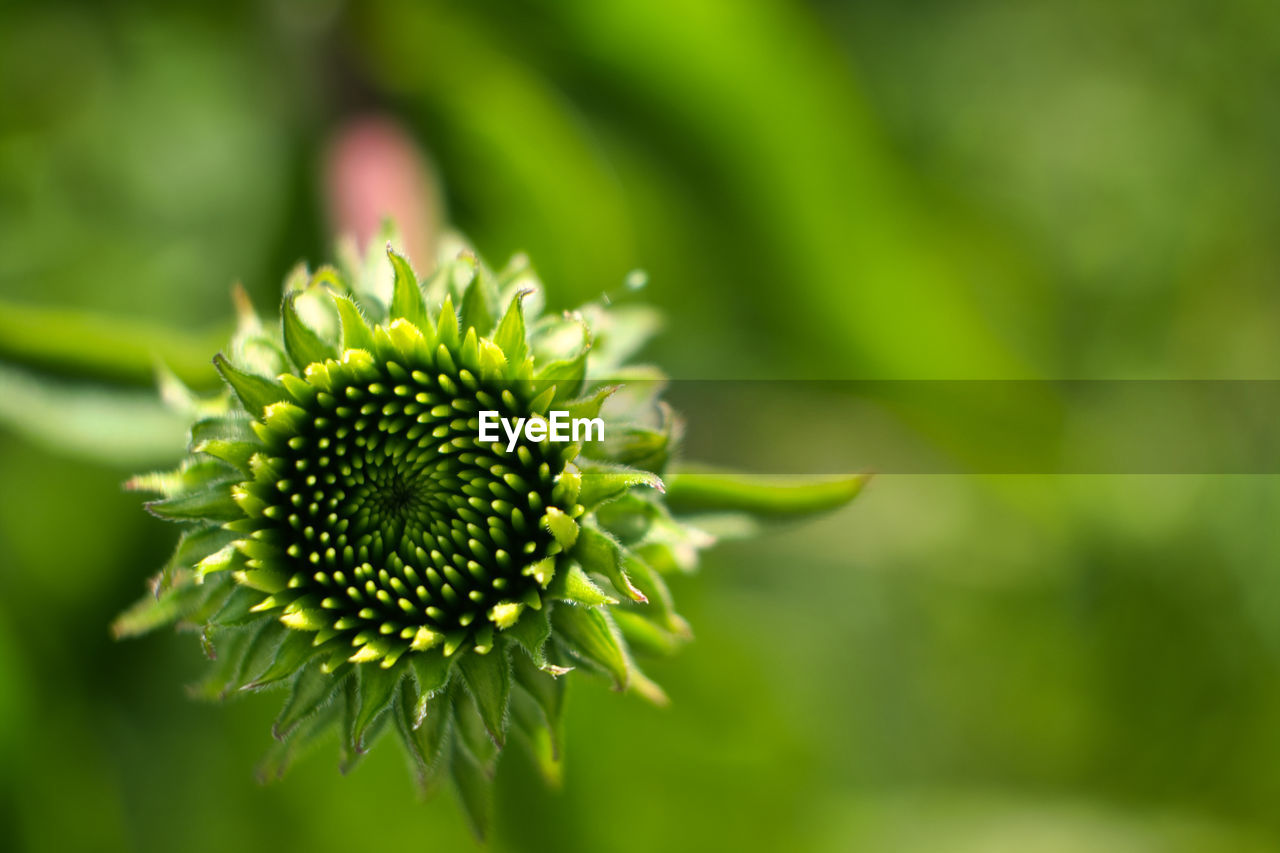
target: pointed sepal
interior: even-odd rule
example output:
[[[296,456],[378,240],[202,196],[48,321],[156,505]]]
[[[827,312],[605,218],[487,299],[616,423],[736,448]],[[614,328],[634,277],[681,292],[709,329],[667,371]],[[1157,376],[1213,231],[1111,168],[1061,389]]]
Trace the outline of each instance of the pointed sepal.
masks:
[[[391,319],[404,319],[420,329],[426,328],[429,320],[425,299],[417,278],[406,259],[397,253],[388,244],[387,253],[392,265],[394,273],[393,292],[390,315]]]
[[[484,655],[468,654],[460,660],[458,665],[468,690],[473,698],[477,710],[491,739],[500,747],[506,740],[506,718],[511,684],[509,661],[504,651]]]
[[[612,677],[618,690],[625,689],[630,677],[630,670],[622,642],[614,627],[601,609],[590,607],[556,607],[551,615],[553,630],[570,644],[571,649],[581,658],[597,665]]]
[[[241,371],[224,356],[220,354],[214,357],[214,365],[248,412],[255,417],[260,417],[264,409],[273,403],[287,400],[289,396],[283,385],[277,381],[262,376]]]
[[[282,305],[282,334],[286,351],[299,370],[304,369],[309,364],[336,358],[337,354],[336,348],[326,341],[302,320],[295,303],[301,294],[294,292],[285,296]]]

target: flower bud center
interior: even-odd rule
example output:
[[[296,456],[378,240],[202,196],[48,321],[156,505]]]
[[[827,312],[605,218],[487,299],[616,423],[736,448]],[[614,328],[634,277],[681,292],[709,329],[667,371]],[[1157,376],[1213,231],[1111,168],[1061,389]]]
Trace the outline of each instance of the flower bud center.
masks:
[[[271,470],[287,472],[259,492],[271,495],[275,508],[262,519],[271,539],[283,543],[283,560],[294,588],[304,588],[345,624],[389,634],[424,626],[445,632],[465,628],[497,604],[520,599],[537,583],[524,569],[547,556],[553,538],[539,523],[552,503],[555,478],[564,467],[563,446],[531,443],[512,454],[477,438],[478,411],[500,406],[504,388],[488,388],[471,377],[443,376],[429,364],[402,364],[326,362],[326,377],[314,399],[296,403],[304,411],[277,444],[280,454]],[[524,403],[510,392],[504,398]]]

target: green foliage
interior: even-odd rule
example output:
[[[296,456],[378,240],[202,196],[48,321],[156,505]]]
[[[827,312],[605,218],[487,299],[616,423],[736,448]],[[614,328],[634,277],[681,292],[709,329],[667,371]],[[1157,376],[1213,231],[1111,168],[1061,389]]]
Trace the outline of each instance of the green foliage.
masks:
[[[200,662],[185,639],[114,644],[101,626],[138,591],[138,574],[164,568],[176,529],[140,512],[121,479],[177,460],[196,415],[164,412],[149,388],[156,356],[203,392],[220,382],[208,358],[226,340],[226,285],[240,279],[263,310],[279,304],[278,273],[299,256],[321,257],[332,234],[322,154],[362,107],[385,109],[432,160],[453,220],[493,257],[522,246],[536,259],[553,313],[615,289],[637,265],[651,274],[644,301],[661,310],[665,333],[642,353],[683,377],[1267,378],[1280,358],[1274,271],[1280,264],[1274,88],[1280,5],[1256,0],[1192,3],[830,2],[447,2],[95,3],[17,0],[0,8],[0,316],[0,356],[22,387],[1,392],[0,799],[8,846],[18,850],[238,851],[470,848],[466,826],[446,796],[415,807],[397,754],[385,744],[348,779],[329,772],[342,703],[330,694],[260,768],[265,779],[292,762],[288,784],[257,788],[245,772],[291,683],[216,711],[188,702],[181,687]],[[859,510],[743,543],[724,541],[759,525],[741,512],[698,512],[697,529],[721,539],[696,582],[662,574],[699,639],[677,662],[635,656],[672,694],[670,712],[612,696],[602,679],[544,679],[568,694],[567,768],[554,762],[537,705],[521,687],[516,654],[508,753],[497,774],[492,845],[502,851],[914,850],[1271,851],[1277,843],[1280,598],[1280,484],[1273,477],[899,477],[887,471]],[[650,307],[619,304],[588,319],[595,337],[590,367],[608,363],[610,324],[640,335],[656,321]],[[985,455],[1044,437],[1014,432],[958,392]],[[626,543],[629,494],[596,510]],[[967,471],[952,436],[924,435],[922,445]],[[200,441],[247,442],[234,426],[203,424]],[[434,713],[413,733],[428,744],[453,734]],[[856,422],[853,461],[874,446],[874,424]],[[563,791],[544,792],[535,781],[565,771]],[[630,564],[627,575],[656,607],[657,597]]]

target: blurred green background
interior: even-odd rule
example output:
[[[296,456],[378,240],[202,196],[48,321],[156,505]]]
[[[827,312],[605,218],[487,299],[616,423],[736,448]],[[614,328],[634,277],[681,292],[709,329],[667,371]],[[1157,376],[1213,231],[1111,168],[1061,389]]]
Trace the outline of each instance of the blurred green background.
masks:
[[[239,279],[265,308],[294,262],[332,256],[326,150],[361,115],[390,117],[428,153],[447,215],[495,263],[527,250],[561,308],[615,289],[640,266],[668,328],[647,353],[678,377],[1016,378],[1275,378],[1280,357],[1280,109],[1280,7],[1265,0],[1219,2],[663,0],[276,2],[0,3],[0,630],[0,848],[19,850],[227,851],[469,849],[472,842],[449,796],[419,803],[397,750],[385,745],[344,779],[332,749],[317,750],[274,786],[253,781],[279,694],[211,708],[184,697],[203,662],[194,636],[111,643],[106,626],[164,560],[175,535],[119,488],[134,464],[94,459],[93,431],[58,433],[48,415],[69,405],[106,431],[105,392],[136,406],[134,454],[153,457],[172,427],[148,409],[151,345],[194,380],[212,382],[205,360],[230,322],[228,286]],[[699,638],[677,658],[648,665],[674,701],[662,712],[583,680],[572,689],[565,788],[546,790],[517,750],[500,767],[494,850],[1246,851],[1280,849],[1280,482],[1267,476],[882,477],[849,509],[748,545],[724,545],[674,591]],[[101,316],[128,319],[116,341]]]

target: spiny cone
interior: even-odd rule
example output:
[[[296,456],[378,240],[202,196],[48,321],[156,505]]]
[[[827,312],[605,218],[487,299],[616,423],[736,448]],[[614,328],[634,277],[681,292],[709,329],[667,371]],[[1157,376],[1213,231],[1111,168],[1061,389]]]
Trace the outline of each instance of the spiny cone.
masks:
[[[424,283],[390,247],[389,264],[366,259],[347,270],[296,271],[286,284],[279,327],[266,328],[240,296],[240,328],[227,352],[214,360],[229,389],[214,399],[198,399],[172,377],[162,378],[165,397],[193,415],[190,454],[175,471],[137,476],[129,486],[161,495],[147,509],[184,527],[175,553],[154,584],[154,593],[117,619],[114,630],[123,637],[173,623],[198,629],[213,667],[196,692],[209,698],[284,683],[289,696],[275,723],[276,749],[262,765],[263,776],[279,776],[299,750],[329,727],[340,727],[344,770],[392,723],[425,786],[449,775],[476,830],[483,834],[489,808],[489,782],[498,754],[514,730],[551,779],[558,779],[565,672],[580,664],[604,672],[617,686],[661,703],[664,694],[635,667],[630,647],[669,652],[689,634],[672,604],[662,575],[687,569],[710,537],[677,521],[664,506],[661,474],[676,438],[676,421],[652,393],[637,395],[630,409],[606,404],[614,389],[598,378],[626,376],[623,362],[654,324],[644,311],[593,307],[559,317],[540,314],[541,287],[521,260],[494,276],[468,251],[457,251]],[[583,443],[480,441],[479,412],[495,411],[507,418],[545,418],[552,409],[604,420],[606,441]]]

